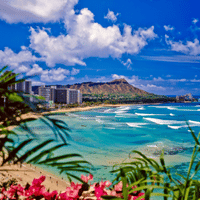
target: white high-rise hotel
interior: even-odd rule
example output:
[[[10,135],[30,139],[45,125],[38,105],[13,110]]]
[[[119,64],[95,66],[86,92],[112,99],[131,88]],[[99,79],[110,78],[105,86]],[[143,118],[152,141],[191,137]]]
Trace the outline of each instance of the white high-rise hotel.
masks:
[[[27,94],[31,94],[32,92],[32,82],[30,81],[25,80],[25,81],[11,85],[8,87],[12,90],[14,90],[19,92],[23,92]],[[8,76],[10,77],[16,74],[14,73],[12,73]],[[12,78],[15,80],[16,80],[16,77]],[[9,71],[6,71],[7,74]]]
[[[45,97],[46,101],[52,101],[56,103],[70,104],[79,103],[77,104],[82,104],[82,95],[80,91],[79,90],[64,88],[58,88],[55,86],[48,87],[42,86],[38,88],[38,91],[39,95]]]

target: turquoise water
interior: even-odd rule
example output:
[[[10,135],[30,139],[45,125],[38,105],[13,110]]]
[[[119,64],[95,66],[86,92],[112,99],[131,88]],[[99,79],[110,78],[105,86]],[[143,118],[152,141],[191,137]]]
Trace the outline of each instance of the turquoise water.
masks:
[[[199,103],[171,104],[149,105],[140,106],[142,105],[125,106],[114,108],[111,107],[94,109],[89,111],[69,113],[57,115],[53,115],[50,117],[62,120],[68,124],[68,126],[71,130],[70,134],[71,138],[69,142],[71,145],[65,148],[64,153],[72,153],[72,152],[81,154],[85,159],[93,164],[94,168],[92,171],[96,181],[108,179],[112,180],[116,176],[109,173],[113,165],[121,163],[123,161],[127,160],[129,153],[133,150],[139,150],[153,158],[158,159],[161,151],[165,148],[165,156],[168,165],[174,165],[179,172],[184,173],[188,165],[194,141],[186,123],[186,120],[197,135],[200,130],[200,107]],[[28,123],[29,128],[40,137],[45,139],[54,137],[53,132],[38,119],[38,120]],[[25,132],[19,127],[14,131],[23,133]],[[63,154],[63,150],[62,152],[56,152],[56,154]],[[59,174],[55,170],[54,174]],[[21,137],[26,137],[22,135]]]

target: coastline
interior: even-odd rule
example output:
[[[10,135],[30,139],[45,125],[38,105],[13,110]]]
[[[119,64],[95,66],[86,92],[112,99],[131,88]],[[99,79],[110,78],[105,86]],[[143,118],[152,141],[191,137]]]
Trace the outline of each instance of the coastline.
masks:
[[[51,111],[47,111],[39,113],[30,112],[22,115],[22,119],[26,119],[31,118],[37,119],[43,116],[44,115],[52,114],[57,113],[74,112],[88,111],[88,110],[100,108],[105,107],[114,107],[129,106],[136,105],[140,106],[145,105],[157,105],[161,103],[149,104],[149,103],[147,104],[113,104],[115,105],[111,104],[104,104],[93,106],[79,107],[71,108],[67,108],[59,109]],[[17,126],[11,126],[10,125],[9,130],[11,130]]]
[[[45,187],[51,191],[56,190],[59,192],[65,191],[66,187],[69,186],[69,182],[41,168],[40,167],[24,163],[20,166],[21,165],[6,165],[0,168],[1,173],[0,174],[0,178],[1,182],[4,181],[14,178],[16,179],[18,183],[25,187],[28,181],[30,185],[34,178],[38,178],[42,175],[46,176],[46,180],[43,183]],[[31,118],[37,119],[43,116],[43,115],[60,113],[71,112],[78,112],[105,107],[114,107],[129,106],[136,105],[140,106],[145,105],[156,105],[154,104],[114,104],[116,105],[110,104],[100,104],[102,105],[93,106],[81,107],[62,109],[58,109],[53,111],[38,113],[32,113],[32,112],[25,114],[22,115],[22,119],[26,119]],[[9,131],[10,130],[16,127],[17,126],[13,126],[9,127]],[[156,103],[159,104],[161,103]]]
[[[106,107],[112,107],[116,108],[114,107],[128,106],[139,105],[137,106],[148,105],[158,105],[162,103],[148,103],[146,104],[142,103],[140,104],[102,104],[94,106],[79,107],[71,108],[58,109],[53,111],[44,112],[40,113],[43,115],[55,113],[73,112],[77,112],[86,111],[93,109],[101,108]]]
[[[28,182],[30,185],[34,179],[34,178],[38,178],[43,175],[44,176],[46,177],[45,181],[43,183],[44,186],[51,191],[58,190],[56,191],[61,192],[65,191],[67,186],[69,186],[69,182],[66,181],[61,178],[38,167],[33,165],[23,163],[22,165],[18,164],[13,164],[2,166],[0,168],[0,182],[2,183],[8,181],[12,179],[16,179],[17,183],[17,184],[21,184],[24,188]]]

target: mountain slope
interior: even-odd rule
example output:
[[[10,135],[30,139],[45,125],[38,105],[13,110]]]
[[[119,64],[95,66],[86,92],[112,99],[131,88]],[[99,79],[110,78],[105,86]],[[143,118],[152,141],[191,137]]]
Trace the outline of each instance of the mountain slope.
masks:
[[[89,82],[85,82],[80,84],[73,84],[75,85],[67,86],[69,87],[67,88],[80,90],[82,94],[102,94],[106,95],[113,94],[129,94],[130,96],[141,95],[141,96],[149,94],[148,92],[142,90],[135,87],[131,85],[124,79],[117,79],[110,82],[100,83]]]

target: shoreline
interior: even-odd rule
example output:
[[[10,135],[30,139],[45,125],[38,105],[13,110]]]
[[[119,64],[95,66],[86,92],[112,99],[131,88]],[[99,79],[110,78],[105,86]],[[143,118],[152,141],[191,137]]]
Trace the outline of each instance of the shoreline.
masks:
[[[79,107],[71,108],[58,109],[56,110],[44,112],[40,113],[43,115],[55,113],[73,112],[78,112],[85,111],[93,109],[101,108],[106,107],[112,107],[114,108],[124,106],[134,106],[139,105],[137,106],[152,105],[158,105],[162,103],[148,103],[146,104],[142,103],[140,104],[102,104],[94,106]]]
[[[87,111],[89,110],[101,108],[106,107],[112,107],[114,108],[124,106],[132,106],[136,105],[140,106],[147,105],[158,105],[162,103],[150,103],[144,104],[144,103],[142,104],[111,104],[104,104],[93,106],[80,107],[70,108],[56,109],[58,110],[47,111],[39,113],[30,112],[25,114],[22,114],[22,119],[26,119],[31,118],[37,119],[43,116],[44,115],[52,114],[56,113],[75,112]],[[11,126],[10,125],[9,130],[11,130],[17,126]]]
[[[21,184],[24,188],[25,187],[27,183],[31,184],[35,177],[37,179],[42,175],[46,177],[46,178],[42,185],[44,185],[47,190],[49,189],[51,192],[55,190],[57,190],[59,194],[59,192],[64,192],[69,185],[70,185],[69,182],[37,166],[29,164],[24,163],[22,164],[13,164],[2,166],[0,168],[0,182],[2,183],[8,181],[12,179],[16,179],[17,183],[17,184]]]
[[[2,167],[0,167],[0,182],[5,181],[14,178],[16,179],[18,183],[24,186],[28,183],[31,184],[34,178],[39,178],[43,174],[46,178],[43,184],[47,189],[50,189],[50,191],[57,190],[58,192],[62,192],[65,191],[67,186],[69,186],[69,181],[65,180],[58,176],[46,170],[41,167],[24,163],[21,165],[6,165]],[[57,109],[57,110],[39,113],[32,113],[32,112],[25,114],[22,115],[22,119],[32,118],[37,119],[43,116],[43,115],[60,113],[77,112],[85,111],[93,109],[101,108],[106,107],[112,107],[131,106],[136,105],[140,106],[147,105],[157,105],[161,103],[157,103],[155,104],[114,104],[116,105],[110,104],[103,104],[95,106],[78,107],[74,108]],[[12,126],[8,128],[11,130],[17,126]]]

